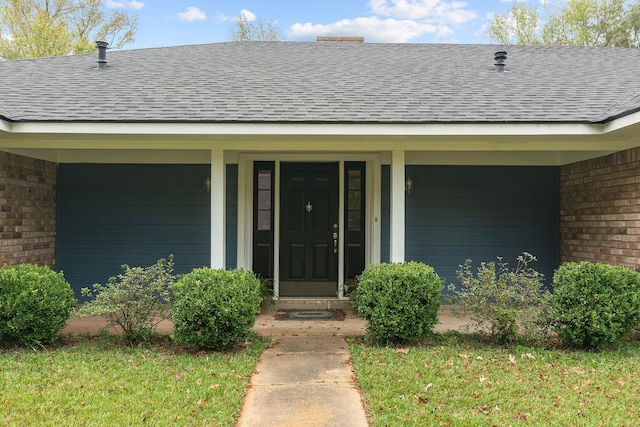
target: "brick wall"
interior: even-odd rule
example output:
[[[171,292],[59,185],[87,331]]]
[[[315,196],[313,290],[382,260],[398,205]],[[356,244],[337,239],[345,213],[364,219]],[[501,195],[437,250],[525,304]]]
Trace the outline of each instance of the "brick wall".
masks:
[[[0,266],[5,264],[12,265],[23,263],[33,263],[55,267],[56,211],[56,165],[53,163],[15,155],[0,151]]]
[[[619,265],[640,271],[640,147],[595,159],[567,165],[561,168],[561,198],[560,202],[561,262],[586,260],[587,261]]]

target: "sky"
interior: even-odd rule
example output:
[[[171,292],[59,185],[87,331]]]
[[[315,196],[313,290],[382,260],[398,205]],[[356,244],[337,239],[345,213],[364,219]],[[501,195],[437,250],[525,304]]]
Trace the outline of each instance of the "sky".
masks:
[[[123,8],[138,15],[139,26],[134,43],[127,45],[126,49],[223,42],[229,40],[229,33],[235,19],[242,15],[251,20],[271,21],[281,30],[283,41],[315,41],[317,36],[364,36],[366,42],[407,43],[463,43],[480,44],[493,42],[485,35],[484,30],[490,21],[493,13],[503,13],[511,9],[511,0],[268,0],[104,0],[108,6]],[[549,0],[526,0],[531,5],[540,6]]]

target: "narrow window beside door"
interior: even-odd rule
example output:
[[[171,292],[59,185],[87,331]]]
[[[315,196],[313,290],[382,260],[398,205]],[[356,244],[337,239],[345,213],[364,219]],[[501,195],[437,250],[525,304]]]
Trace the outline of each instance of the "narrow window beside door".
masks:
[[[265,278],[273,278],[273,266],[274,246],[273,227],[274,221],[273,206],[274,170],[275,166],[274,162],[254,162],[254,207],[253,218],[254,225],[253,272]]]
[[[362,272],[364,268],[365,254],[364,224],[365,214],[365,191],[365,162],[345,162],[345,221],[346,225],[345,242],[345,280],[353,279]]]

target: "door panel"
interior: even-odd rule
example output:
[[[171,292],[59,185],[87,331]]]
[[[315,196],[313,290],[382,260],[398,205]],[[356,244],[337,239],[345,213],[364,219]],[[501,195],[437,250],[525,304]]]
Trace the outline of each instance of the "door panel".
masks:
[[[338,181],[339,174],[338,163],[283,163],[281,165],[281,208],[280,245],[281,249],[280,282],[280,296],[335,296],[337,288],[337,249],[334,253],[334,242],[333,233],[337,233],[339,192]]]
[[[329,270],[329,266],[330,260],[331,255],[329,253],[327,244],[321,243],[323,244],[314,244],[314,262],[313,279],[320,280],[330,276]]]
[[[304,251],[304,244],[298,243],[294,243],[289,246],[289,273],[288,277],[291,279],[304,280],[305,276],[304,265]]]

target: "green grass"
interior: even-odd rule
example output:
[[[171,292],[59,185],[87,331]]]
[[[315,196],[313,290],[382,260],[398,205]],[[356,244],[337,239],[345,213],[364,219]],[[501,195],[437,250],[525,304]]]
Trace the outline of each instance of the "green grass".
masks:
[[[114,345],[113,340],[83,339],[74,345],[59,345],[49,350],[0,349],[0,426],[26,425],[59,426],[147,425],[152,426],[183,425],[232,426],[237,419],[249,379],[260,355],[266,346],[266,341],[257,339],[246,349],[227,354],[208,352],[195,353],[169,345],[157,345],[134,348]]]
[[[525,347],[504,348],[482,344],[462,335],[451,334],[438,337],[430,346],[403,349],[381,348],[352,344],[350,350],[358,383],[363,393],[372,426],[525,426],[538,425],[553,426],[637,426],[640,420],[640,342],[625,342],[620,348],[595,353]]]

